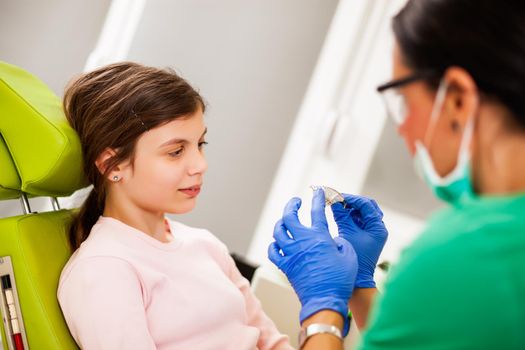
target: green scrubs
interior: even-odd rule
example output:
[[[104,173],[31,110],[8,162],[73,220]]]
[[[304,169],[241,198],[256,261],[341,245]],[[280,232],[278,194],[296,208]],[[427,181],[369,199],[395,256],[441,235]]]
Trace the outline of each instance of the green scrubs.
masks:
[[[369,326],[363,336],[359,349],[363,350],[384,349],[525,349],[525,194],[520,196],[488,197],[468,200],[434,215],[424,233],[408,248],[404,251],[398,264],[392,269],[385,286],[385,292],[377,298],[369,319]]]

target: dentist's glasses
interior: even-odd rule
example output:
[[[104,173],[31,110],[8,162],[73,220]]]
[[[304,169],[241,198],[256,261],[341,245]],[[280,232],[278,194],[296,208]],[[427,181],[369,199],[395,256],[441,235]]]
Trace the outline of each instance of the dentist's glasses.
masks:
[[[432,78],[438,76],[433,72],[423,72],[421,73],[416,73],[400,79],[393,80],[377,87],[377,90],[381,95],[385,104],[388,116],[394,121],[397,126],[401,125],[406,121],[407,115],[407,104],[403,95],[399,92],[399,88],[410,84],[417,81]]]

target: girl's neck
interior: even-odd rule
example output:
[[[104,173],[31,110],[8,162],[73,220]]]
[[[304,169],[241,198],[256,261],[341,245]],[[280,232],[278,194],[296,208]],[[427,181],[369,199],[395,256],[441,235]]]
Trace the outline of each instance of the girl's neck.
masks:
[[[162,242],[166,243],[171,241],[173,237],[171,234],[168,222],[166,220],[163,212],[150,212],[136,206],[128,200],[116,200],[115,195],[110,193],[107,194],[103,216],[114,218]]]

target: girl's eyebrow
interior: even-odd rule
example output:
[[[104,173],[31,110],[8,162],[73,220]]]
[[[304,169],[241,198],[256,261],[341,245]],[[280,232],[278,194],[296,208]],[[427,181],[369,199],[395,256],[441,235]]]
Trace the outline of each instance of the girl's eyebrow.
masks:
[[[190,141],[186,139],[176,138],[172,139],[171,139],[161,144],[159,147],[160,148],[170,145],[182,143],[189,143]],[[208,129],[206,128],[200,137],[201,139],[207,133]]]

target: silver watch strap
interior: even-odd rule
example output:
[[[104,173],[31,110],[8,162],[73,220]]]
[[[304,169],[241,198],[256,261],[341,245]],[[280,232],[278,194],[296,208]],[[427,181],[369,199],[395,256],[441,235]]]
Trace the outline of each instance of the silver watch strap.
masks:
[[[331,334],[343,341],[343,337],[340,329],[333,325],[316,323],[308,326],[302,329],[299,335],[299,349],[302,349],[308,338],[316,334],[320,334],[324,333]]]

